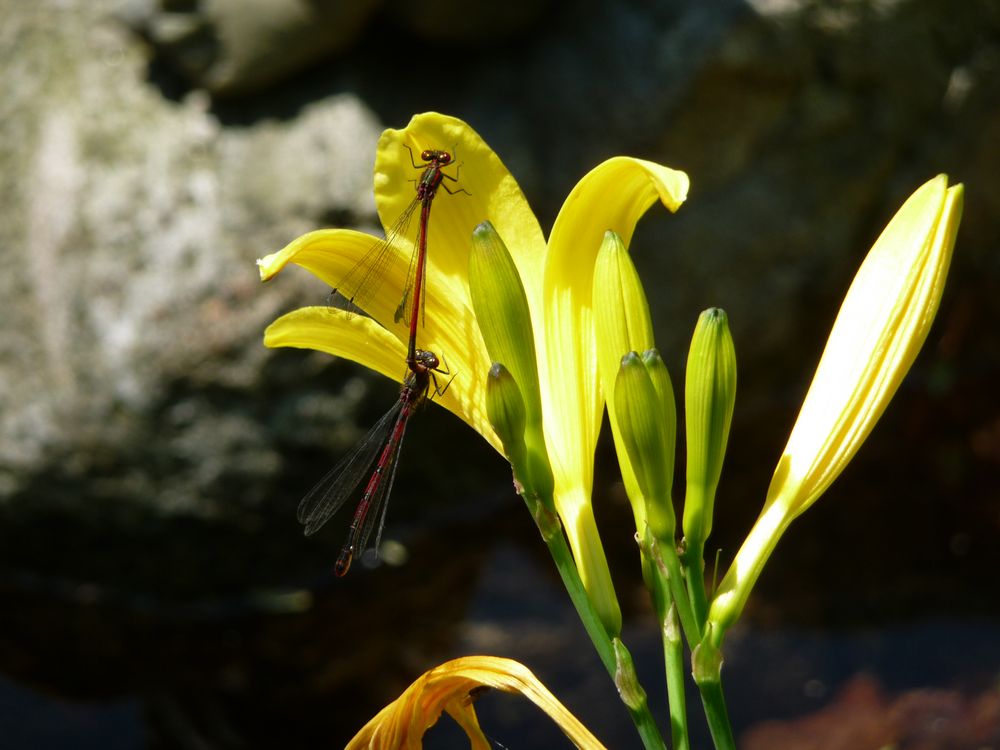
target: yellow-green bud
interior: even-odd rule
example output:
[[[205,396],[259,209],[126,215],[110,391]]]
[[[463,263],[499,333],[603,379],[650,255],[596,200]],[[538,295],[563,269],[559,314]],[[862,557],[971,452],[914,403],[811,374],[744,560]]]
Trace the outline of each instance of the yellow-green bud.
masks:
[[[511,464],[517,490],[525,500],[544,537],[556,533],[560,533],[553,499],[554,479],[544,453],[531,450],[525,439],[531,432],[526,430],[524,402],[520,389],[511,373],[500,363],[494,363],[488,373],[486,392],[487,417],[501,441],[506,455]]]
[[[519,386],[509,371],[500,363],[493,363],[487,378],[486,396],[487,416],[492,426],[503,444],[505,452],[515,469],[524,466],[526,453],[524,437],[526,420],[524,401]]]
[[[646,501],[640,488],[631,459],[622,441],[614,394],[616,380],[623,355],[631,351],[643,351],[653,346],[653,332],[647,302],[638,274],[620,237],[614,231],[607,231],[595,260],[592,299],[599,376],[607,401],[608,412],[624,485],[632,507],[637,531],[644,535],[646,523]]]
[[[491,360],[504,363],[519,385],[524,401],[527,423],[532,424],[541,421],[541,406],[532,326],[527,298],[515,264],[500,236],[489,222],[485,220],[473,230],[469,264],[469,280],[470,294],[478,323]]]
[[[646,522],[655,537],[673,544],[675,521],[671,500],[672,460],[673,445],[668,445],[664,421],[664,409],[645,365],[638,355],[633,352],[623,357],[614,389],[614,399],[621,441],[624,446],[641,493],[645,500]]]
[[[550,507],[554,482],[544,437],[541,402],[532,325],[527,299],[517,268],[504,243],[490,222],[486,221],[474,228],[470,253],[469,276],[470,294],[482,336],[491,359],[503,363],[518,386],[524,413],[523,445],[525,454],[516,456],[504,447],[519,480]]]
[[[690,548],[700,550],[711,531],[715,494],[721,473],[733,411],[736,389],[736,363],[734,347],[725,312],[714,307],[701,313],[693,336],[687,364],[685,391],[687,455],[687,483],[683,519],[684,534]]]
[[[656,392],[662,416],[665,440],[668,455],[664,470],[667,477],[668,487],[672,487],[673,482],[676,441],[676,426],[677,420],[675,399],[671,379],[666,366],[656,349],[648,349],[641,354],[641,358]]]
[[[629,351],[644,351],[654,346],[653,334],[648,305],[641,281],[629,254],[620,237],[612,230],[605,234],[595,262],[592,304],[594,317],[595,332],[601,352],[599,356],[603,380],[607,376],[606,385],[609,389],[617,372],[620,358]]]

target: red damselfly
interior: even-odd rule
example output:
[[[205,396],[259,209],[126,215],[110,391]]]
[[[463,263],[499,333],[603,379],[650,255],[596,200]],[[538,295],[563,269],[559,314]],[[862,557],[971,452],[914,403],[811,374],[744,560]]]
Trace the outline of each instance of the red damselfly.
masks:
[[[449,384],[439,387],[434,373],[448,375],[447,370],[441,369],[438,358],[433,352],[417,349],[396,403],[370,430],[351,453],[344,457],[301,501],[298,508],[298,519],[305,527],[305,535],[311,535],[324,525],[343,505],[375,464],[362,496],[356,507],[346,540],[334,566],[336,576],[345,576],[353,559],[365,551],[372,533],[377,528],[373,547],[377,552],[386,515],[387,499],[392,487],[405,431],[410,417],[418,406],[425,401],[433,385],[433,395],[443,395]]]
[[[334,290],[354,306],[363,309],[371,299],[381,279],[385,276],[386,266],[394,256],[393,247],[397,239],[404,236],[416,209],[420,207],[417,235],[411,255],[402,299],[394,315],[395,322],[403,321],[409,325],[409,335],[407,361],[412,369],[417,360],[416,336],[418,323],[422,318],[427,250],[428,228],[432,203],[440,187],[450,194],[469,191],[460,188],[451,190],[444,180],[458,183],[458,177],[447,174],[442,170],[454,162],[451,152],[435,149],[424,149],[419,156],[423,164],[417,164],[409,147],[403,144],[409,153],[413,168],[423,170],[416,182],[416,195],[386,234],[385,238],[374,245],[363,258],[340,282]]]

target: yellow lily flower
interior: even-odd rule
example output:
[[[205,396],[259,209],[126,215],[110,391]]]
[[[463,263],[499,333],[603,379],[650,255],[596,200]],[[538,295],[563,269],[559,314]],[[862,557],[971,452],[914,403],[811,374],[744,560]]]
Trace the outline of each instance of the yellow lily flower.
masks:
[[[443,356],[455,378],[440,403],[466,421],[500,451],[500,442],[488,422],[485,405],[485,383],[491,364],[479,332],[468,289],[469,250],[473,227],[488,218],[508,247],[524,286],[532,318],[547,447],[555,478],[555,501],[583,581],[595,603],[616,601],[591,506],[593,456],[605,400],[597,376],[591,300],[594,259],[607,229],[616,232],[627,246],[637,220],[657,199],[674,211],[686,197],[688,181],[686,174],[638,159],[615,157],[596,167],[577,184],[560,211],[548,242],[515,180],[485,142],[462,121],[432,112],[415,116],[404,130],[386,130],[378,143],[375,172],[376,205],[384,226],[389,227],[413,200],[413,180],[419,176],[404,145],[415,155],[426,149],[450,149],[455,155],[454,169],[445,169],[467,193],[436,195],[429,223],[424,322],[418,330],[418,346]],[[380,289],[367,312],[371,319],[326,308],[305,308],[279,318],[265,332],[265,345],[312,348],[352,359],[399,381],[405,374],[407,327],[392,318],[402,296],[411,249],[405,239],[394,250]],[[258,262],[263,281],[271,278],[289,263],[301,265],[334,287],[369,250],[374,239],[362,233],[338,229],[310,232]],[[616,603],[602,614],[611,629],[620,617]]]
[[[435,724],[444,710],[467,732],[473,750],[488,750],[492,746],[480,729],[474,706],[475,691],[485,687],[524,695],[550,716],[577,747],[598,750],[604,747],[545,687],[526,667],[510,659],[485,656],[469,656],[449,661],[423,674],[397,699],[379,712],[347,745],[347,750],[394,750],[398,748],[421,748],[423,734]]]
[[[417,116],[406,130],[385,130],[377,146],[374,180],[376,208],[387,231],[415,198],[414,180],[420,175],[409,159],[429,148],[449,148],[456,154],[456,165],[445,169],[466,192],[450,195],[441,191],[434,200],[428,227],[428,249],[423,324],[418,327],[418,347],[437,353],[456,377],[444,396],[434,399],[468,423],[499,450],[501,446],[486,417],[484,397],[488,358],[472,313],[467,284],[469,238],[475,225],[488,215],[507,233],[524,243],[540,231],[515,181],[484,142],[461,121],[434,114]],[[265,331],[265,345],[314,349],[350,359],[401,382],[405,374],[406,344],[409,332],[405,322],[394,320],[396,308],[402,298],[412,247],[412,237],[397,237],[389,249],[389,260],[379,268],[379,287],[367,303],[366,317],[323,306],[302,308],[279,318]],[[290,263],[304,267],[334,289],[365,256],[378,239],[350,229],[325,229],[306,233],[279,251],[257,261],[262,281],[268,281]]]
[[[963,202],[963,185],[948,186],[947,176],[940,175],[923,185],[905,202],[877,240],[859,270],[845,298],[790,437],[771,482],[763,510],[723,580],[713,602],[709,619],[714,631],[710,638],[718,645],[726,629],[735,621],[773,548],[790,522],[814,503],[850,461],[883,412],[921,348],[937,310],[951,258]]]

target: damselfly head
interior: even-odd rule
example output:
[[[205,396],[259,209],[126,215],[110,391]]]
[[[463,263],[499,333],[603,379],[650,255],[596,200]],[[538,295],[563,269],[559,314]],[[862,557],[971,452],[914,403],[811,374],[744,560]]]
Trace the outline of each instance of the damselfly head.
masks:
[[[439,359],[435,353],[426,350],[416,349],[414,361],[415,368],[423,371],[436,370],[440,364]]]
[[[422,151],[421,156],[422,161],[434,164],[438,166],[444,166],[449,164],[453,160],[451,155],[448,151],[433,149],[429,149]]]

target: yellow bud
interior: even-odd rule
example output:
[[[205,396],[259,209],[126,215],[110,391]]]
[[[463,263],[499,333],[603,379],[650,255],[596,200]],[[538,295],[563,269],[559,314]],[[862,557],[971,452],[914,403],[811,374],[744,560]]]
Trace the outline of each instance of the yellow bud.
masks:
[[[632,460],[622,441],[614,392],[622,357],[629,352],[644,351],[654,346],[652,328],[648,307],[639,276],[621,239],[615,232],[609,231],[605,234],[595,262],[593,281],[593,310],[599,374],[604,392],[607,396],[607,406],[624,485],[632,506],[637,531],[644,535],[646,523],[646,500],[637,480]]]
[[[946,175],[940,175],[921,186],[898,211],[873,246],[859,270],[845,298],[790,437],[773,476],[763,510],[720,585],[708,617],[717,643],[739,616],[753,586],[781,535],[794,518],[811,506],[846,466],[883,412],[922,346],[940,301],[962,211],[963,186],[948,187]]]

